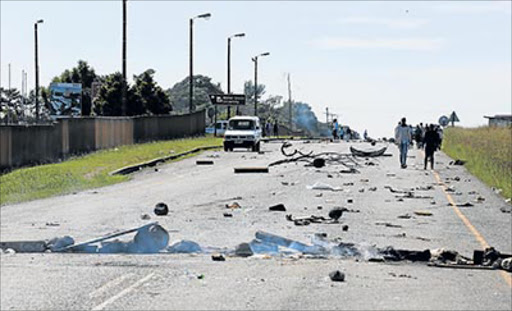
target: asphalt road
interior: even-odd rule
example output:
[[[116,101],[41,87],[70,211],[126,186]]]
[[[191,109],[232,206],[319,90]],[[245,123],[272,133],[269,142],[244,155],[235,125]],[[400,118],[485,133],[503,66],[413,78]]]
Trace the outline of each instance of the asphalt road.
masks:
[[[156,220],[171,232],[171,241],[186,239],[206,246],[232,249],[242,242],[250,242],[258,229],[308,243],[315,233],[327,233],[329,238],[339,238],[345,242],[418,250],[442,248],[452,249],[470,258],[474,250],[490,245],[505,253],[512,253],[512,214],[501,213],[500,208],[507,205],[504,200],[461,167],[448,165],[450,159],[441,153],[437,154],[436,171],[423,170],[422,153],[416,149],[410,152],[408,169],[399,169],[397,147],[390,145],[387,151],[394,156],[371,159],[372,165],[365,165],[366,160],[361,160],[361,174],[338,173],[344,166],[328,165],[320,169],[305,166],[304,162],[272,166],[268,174],[234,174],[233,167],[262,166],[283,158],[279,150],[280,143],[262,143],[263,154],[244,152],[206,152],[196,157],[136,173],[130,182],[64,196],[0,207],[1,241],[50,239],[56,236],[70,235],[79,242]],[[0,255],[1,310],[94,310],[274,309],[477,310],[512,310],[512,285],[511,274],[500,271],[435,268],[419,262],[376,263],[353,258],[327,259],[293,257],[229,257],[223,262],[213,262],[208,254],[167,254],[137,255],[19,253]],[[361,212],[343,214],[341,224],[316,224],[297,226],[285,219],[285,213],[297,216],[325,216],[333,206],[342,206]],[[294,142],[294,147],[304,150],[348,152],[349,145],[370,147],[362,143]],[[432,199],[399,199],[384,186],[399,188],[433,187],[434,189],[414,192]],[[152,212],[154,205],[162,200],[172,209],[168,216],[157,217]],[[343,191],[336,192],[307,189],[316,182],[322,182],[341,187]],[[346,273],[345,283],[331,282],[328,275],[333,269]],[[286,213],[268,211],[268,207],[282,202],[288,208]],[[198,159],[214,159],[215,165],[199,166],[194,163]],[[448,207],[450,200],[458,203],[473,202],[473,207]],[[225,205],[237,201],[241,209],[227,210]],[[433,216],[418,216],[413,213],[419,210],[429,210]],[[141,220],[142,213],[151,215],[151,220]],[[484,202],[474,203],[478,195],[485,198]],[[397,217],[408,213],[414,217],[407,219]],[[350,226],[348,231],[341,231],[342,224]],[[234,217],[223,217],[224,212],[231,212]],[[445,191],[448,186],[453,187],[453,192]],[[377,224],[388,223],[398,227]]]

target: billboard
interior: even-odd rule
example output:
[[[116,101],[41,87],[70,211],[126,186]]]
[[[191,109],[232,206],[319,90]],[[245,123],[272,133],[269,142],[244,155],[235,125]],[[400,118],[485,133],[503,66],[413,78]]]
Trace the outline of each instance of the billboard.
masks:
[[[79,83],[50,83],[50,96],[49,105],[50,115],[55,116],[77,116],[81,115],[82,97],[82,85]]]

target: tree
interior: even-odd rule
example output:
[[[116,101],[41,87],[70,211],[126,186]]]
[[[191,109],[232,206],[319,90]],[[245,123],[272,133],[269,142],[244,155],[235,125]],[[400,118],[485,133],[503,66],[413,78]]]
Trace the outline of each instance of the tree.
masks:
[[[244,93],[246,96],[246,101],[252,103],[254,102],[254,85],[252,81],[246,81],[244,84]],[[259,103],[262,97],[266,92],[265,88],[267,87],[263,84],[258,84],[257,90],[258,102]]]
[[[193,104],[196,109],[206,108],[211,106],[209,95],[221,94],[225,93],[221,89],[220,83],[215,84],[210,77],[200,75],[196,75],[193,77],[194,81],[194,89]],[[177,111],[184,112],[188,112],[189,108],[189,79],[188,77],[175,84],[172,88],[167,91],[169,95],[173,108]]]
[[[91,88],[93,82],[100,79],[96,74],[94,69],[85,61],[79,59],[78,65],[70,70],[66,70],[59,76],[54,78],[51,82],[72,83],[82,83],[82,115],[90,115],[91,111],[92,103],[92,99]]]
[[[167,114],[173,110],[168,96],[161,87],[157,85],[153,78],[155,72],[153,69],[149,69],[139,75],[134,75],[134,79],[135,83],[132,89],[134,97],[133,98],[137,101],[132,108],[145,114]]]
[[[96,102],[94,107],[94,111],[97,115],[114,116],[118,116],[122,115],[122,98],[121,93],[123,81],[123,75],[119,72],[114,73],[104,77],[104,82],[100,88],[97,95]],[[129,89],[126,96],[130,98],[131,93]]]

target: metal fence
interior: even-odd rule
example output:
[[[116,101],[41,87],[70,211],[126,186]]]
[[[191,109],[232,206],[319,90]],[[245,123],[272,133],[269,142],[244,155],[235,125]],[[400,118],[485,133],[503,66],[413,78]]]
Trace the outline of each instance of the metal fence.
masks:
[[[46,125],[0,125],[0,169],[3,170],[21,166],[54,162],[75,154],[81,154],[97,150],[111,148],[122,145],[127,145],[136,143],[201,135],[205,133],[205,111],[199,111],[192,114],[183,115],[124,117],[87,117],[60,119],[52,124]]]

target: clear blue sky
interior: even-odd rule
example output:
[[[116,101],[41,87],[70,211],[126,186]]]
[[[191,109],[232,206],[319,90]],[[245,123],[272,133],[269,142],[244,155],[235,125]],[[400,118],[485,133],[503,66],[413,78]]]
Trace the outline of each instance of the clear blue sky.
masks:
[[[208,75],[226,88],[226,37],[237,32],[245,32],[247,36],[232,41],[232,92],[241,92],[244,81],[253,79],[253,66],[250,57],[269,50],[271,55],[260,60],[258,81],[267,86],[267,94],[287,96],[286,74],[291,73],[294,100],[310,103],[319,118],[324,119],[325,106],[338,114],[342,124],[348,124],[361,132],[366,128],[374,136],[390,136],[394,126],[403,115],[413,123],[436,121],[442,115],[456,110],[463,126],[474,126],[487,123],[483,116],[511,112],[511,53],[511,1],[428,2],[284,1],[239,1],[235,2],[207,1],[128,1],[128,72],[130,77],[149,68],[156,69],[156,81],[164,88],[170,87],[188,75],[188,18],[209,11],[212,15],[210,20],[197,20],[195,24],[195,73]],[[38,19],[45,19],[40,26],[40,82],[46,86],[53,77],[74,66],[79,59],[87,60],[100,75],[121,70],[121,1],[1,1],[1,85],[7,88],[8,64],[12,66],[12,86],[20,88],[22,68],[28,72],[30,88],[34,86],[33,63],[33,23]]]

